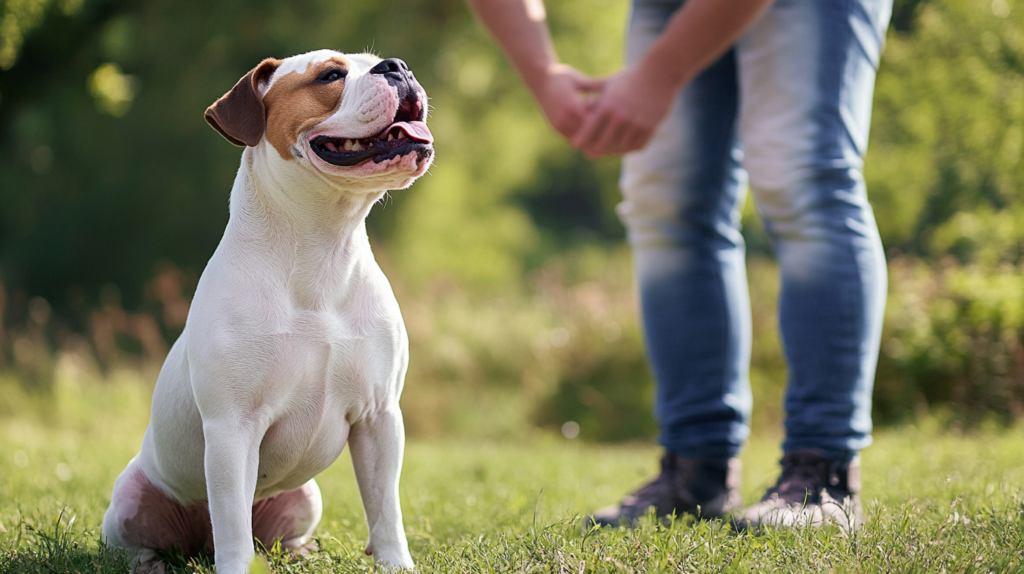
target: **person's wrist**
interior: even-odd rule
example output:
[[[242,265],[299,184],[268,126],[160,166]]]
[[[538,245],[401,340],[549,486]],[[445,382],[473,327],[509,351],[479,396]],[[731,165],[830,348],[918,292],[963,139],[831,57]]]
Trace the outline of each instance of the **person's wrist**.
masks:
[[[521,73],[524,83],[534,96],[538,99],[543,98],[551,80],[558,72],[561,65],[556,62],[537,62],[523,69]]]
[[[662,90],[673,93],[682,87],[691,78],[692,73],[687,66],[681,65],[678,58],[668,58],[661,54],[654,52],[649,52],[647,57],[643,58],[637,65],[637,72],[641,77],[642,81],[654,89]]]

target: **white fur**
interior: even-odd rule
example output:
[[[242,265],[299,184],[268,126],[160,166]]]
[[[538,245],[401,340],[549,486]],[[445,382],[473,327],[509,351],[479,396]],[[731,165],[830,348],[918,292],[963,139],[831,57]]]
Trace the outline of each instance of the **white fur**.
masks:
[[[407,335],[396,299],[371,252],[364,223],[368,211],[387,189],[405,188],[428,169],[430,161],[406,158],[345,168],[323,163],[308,146],[310,137],[324,132],[352,138],[367,137],[389,125],[398,105],[386,80],[366,73],[379,59],[369,55],[346,55],[351,64],[341,105],[337,112],[294,142],[302,157],[284,159],[265,139],[255,148],[246,148],[231,194],[229,221],[224,236],[200,279],[184,332],[173,346],[160,373],[154,393],[151,420],[140,452],[119,478],[103,526],[103,538],[110,544],[127,546],[124,523],[139,511],[124,486],[139,468],[155,486],[184,506],[208,499],[213,528],[217,573],[246,573],[253,558],[252,503],[300,487],[314,490],[305,517],[306,535],[290,542],[296,547],[304,545],[320,517],[319,492],[311,478],[328,467],[349,443],[369,529],[368,551],[379,562],[412,569],[397,495],[405,439],[399,401],[407,365]],[[285,59],[273,79],[338,53],[321,51]],[[153,557],[152,549],[136,548],[139,561]]]

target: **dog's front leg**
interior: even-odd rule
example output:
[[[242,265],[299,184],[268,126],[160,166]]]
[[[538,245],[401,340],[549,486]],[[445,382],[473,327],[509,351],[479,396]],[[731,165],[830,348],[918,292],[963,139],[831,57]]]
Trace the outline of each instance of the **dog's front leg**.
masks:
[[[349,439],[353,464],[368,524],[369,538],[367,553],[374,556],[375,561],[406,569],[414,568],[405,535],[399,499],[399,483],[404,447],[404,426],[400,410],[395,406],[353,425]]]
[[[252,509],[257,479],[259,456],[259,445],[264,429],[257,428],[252,422],[233,417],[204,422],[203,428],[205,441],[205,471],[209,509],[213,530],[216,569],[218,574],[247,574],[255,553],[252,530]]]

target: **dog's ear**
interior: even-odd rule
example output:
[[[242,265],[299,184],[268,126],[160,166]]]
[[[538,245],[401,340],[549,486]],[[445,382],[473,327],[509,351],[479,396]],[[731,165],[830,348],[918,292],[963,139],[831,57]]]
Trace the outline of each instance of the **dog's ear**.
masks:
[[[266,114],[260,91],[261,85],[269,80],[282,61],[268,57],[239,80],[233,88],[209,107],[204,114],[207,122],[230,142],[236,145],[255,147],[263,137],[266,127]]]

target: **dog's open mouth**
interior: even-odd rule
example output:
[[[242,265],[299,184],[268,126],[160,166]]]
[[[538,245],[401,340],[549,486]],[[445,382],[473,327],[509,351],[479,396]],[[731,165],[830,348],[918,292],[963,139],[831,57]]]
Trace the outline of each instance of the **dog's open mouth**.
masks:
[[[402,102],[392,123],[377,135],[367,138],[356,139],[321,135],[310,140],[311,149],[325,162],[338,166],[355,166],[372,158],[375,163],[416,152],[421,160],[432,152],[433,137],[424,120],[426,114],[420,102],[414,98],[409,98]]]

